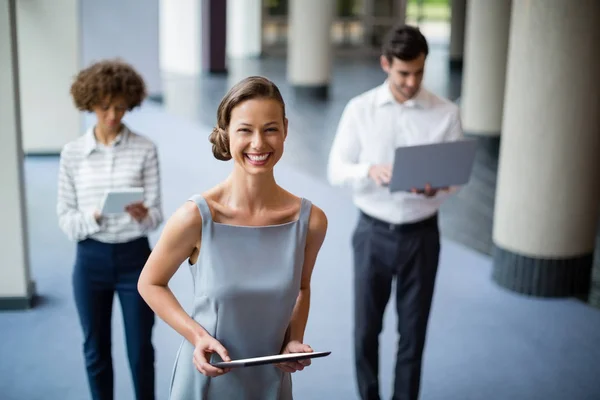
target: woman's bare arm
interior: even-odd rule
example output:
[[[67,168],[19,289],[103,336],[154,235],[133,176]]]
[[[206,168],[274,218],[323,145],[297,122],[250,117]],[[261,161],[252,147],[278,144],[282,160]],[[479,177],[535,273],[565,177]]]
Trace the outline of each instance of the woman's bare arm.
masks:
[[[283,353],[312,352],[312,348],[308,345],[303,343],[305,330],[309,314],[310,304],[310,288],[311,278],[317,257],[325,238],[328,224],[326,216],[322,210],[315,206],[313,206],[310,217],[305,249],[305,254],[301,278],[300,290],[292,314],[288,330],[288,335],[284,344]],[[299,370],[303,370],[307,366],[311,364],[310,359],[298,361],[292,361],[276,364],[277,367],[286,372],[292,373]]]
[[[324,241],[327,232],[328,222],[325,214],[320,208],[313,206],[310,218],[306,242],[304,262],[302,271],[300,292],[297,299],[295,307],[293,311],[290,323],[290,331],[289,340],[294,341],[303,342],[305,328],[307,323],[310,305],[310,285],[312,274],[318,254]]]
[[[199,246],[202,228],[202,219],[196,205],[192,202],[185,202],[171,217],[167,222],[159,240],[146,263],[138,282],[138,291],[154,312],[169,325],[195,346],[207,333],[202,326],[195,321],[187,314],[168,287],[168,283],[180,266],[195,250]]]

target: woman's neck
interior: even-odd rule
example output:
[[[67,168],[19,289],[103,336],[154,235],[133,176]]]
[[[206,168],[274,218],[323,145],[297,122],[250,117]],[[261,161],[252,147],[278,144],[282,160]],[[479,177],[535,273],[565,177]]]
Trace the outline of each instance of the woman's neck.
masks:
[[[226,185],[228,186],[226,202],[230,207],[238,209],[246,209],[250,214],[266,208],[277,203],[280,195],[280,188],[276,182],[272,171],[261,174],[251,175],[243,171],[241,167],[236,166],[231,174],[226,181]]]
[[[121,129],[121,125],[116,129],[110,129],[104,128],[98,124],[94,128],[94,134],[97,141],[105,145],[108,145],[114,141]]]

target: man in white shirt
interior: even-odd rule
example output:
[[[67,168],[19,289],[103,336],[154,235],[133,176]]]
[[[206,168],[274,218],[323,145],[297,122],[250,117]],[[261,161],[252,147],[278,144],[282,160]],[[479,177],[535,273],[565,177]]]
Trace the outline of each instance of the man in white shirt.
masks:
[[[352,238],[354,254],[355,323],[355,362],[359,393],[363,400],[379,399],[378,369],[379,335],[382,329],[382,317],[391,293],[392,280],[396,277],[396,304],[399,340],[396,362],[393,399],[411,400],[419,398],[422,357],[438,264],[440,244],[437,216],[438,209],[453,189],[434,190],[426,183],[410,192],[391,193],[386,186],[390,182],[394,151],[398,147],[457,140],[463,138],[459,110],[455,104],[428,91],[421,86],[428,49],[427,41],[418,29],[410,26],[400,25],[391,30],[383,44],[380,64],[388,76],[383,84],[353,98],[343,112],[331,150],[328,169],[328,180],[334,185],[352,187],[354,204],[360,209],[360,218]]]

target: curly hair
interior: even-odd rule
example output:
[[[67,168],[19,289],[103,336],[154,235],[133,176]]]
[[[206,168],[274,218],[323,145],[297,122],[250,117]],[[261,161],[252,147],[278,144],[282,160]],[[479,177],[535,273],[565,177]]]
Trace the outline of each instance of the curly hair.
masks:
[[[213,154],[218,160],[227,161],[232,158],[229,147],[229,137],[227,131],[231,118],[232,111],[236,106],[245,101],[258,98],[267,99],[272,99],[280,103],[282,108],[283,118],[285,118],[285,104],[281,94],[277,86],[272,82],[264,77],[256,76],[251,76],[244,79],[231,88],[223,98],[218,108],[217,115],[217,126],[213,128],[208,140],[213,144],[212,148]]]
[[[122,98],[126,103],[129,111],[140,105],[147,95],[145,82],[138,72],[130,65],[118,59],[113,60],[104,60],[93,64],[78,73],[71,87],[70,92],[72,96],[76,107],[82,111],[90,111],[107,97],[111,99],[118,98]]]

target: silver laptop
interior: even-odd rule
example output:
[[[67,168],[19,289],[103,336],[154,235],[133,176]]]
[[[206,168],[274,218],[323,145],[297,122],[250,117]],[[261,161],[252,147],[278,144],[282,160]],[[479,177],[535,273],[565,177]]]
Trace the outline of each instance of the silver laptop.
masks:
[[[445,142],[432,144],[400,147],[395,150],[395,155],[391,181],[389,185],[390,192],[409,191],[413,188],[423,189],[428,182],[434,189],[456,185],[464,185],[469,181],[475,157],[477,142],[474,138],[460,141]]]

